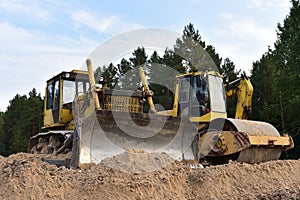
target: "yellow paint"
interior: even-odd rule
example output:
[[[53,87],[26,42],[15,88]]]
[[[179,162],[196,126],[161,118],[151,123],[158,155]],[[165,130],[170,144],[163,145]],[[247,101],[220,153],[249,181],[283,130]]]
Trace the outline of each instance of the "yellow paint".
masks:
[[[142,84],[145,90],[145,92],[151,92],[147,83],[146,77],[144,71],[142,67],[140,67],[142,66],[138,67],[139,74],[142,82]],[[155,113],[157,112],[154,105],[153,101],[152,96],[148,95],[150,96],[147,96],[147,100],[151,110]]]
[[[290,137],[286,136],[279,137],[277,136],[248,136],[250,141],[250,144],[253,145],[259,146],[263,145],[276,146],[289,146],[291,144]]]
[[[92,66],[91,61],[90,59],[87,59],[86,62],[87,65],[89,78],[91,89],[95,103],[96,109],[101,109],[97,92],[95,90],[95,84],[96,86],[95,81],[94,74]]]

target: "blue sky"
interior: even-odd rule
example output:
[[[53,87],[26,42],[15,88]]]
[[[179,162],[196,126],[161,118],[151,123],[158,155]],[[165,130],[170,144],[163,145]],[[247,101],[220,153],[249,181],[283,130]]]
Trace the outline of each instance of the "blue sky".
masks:
[[[99,44],[120,33],[140,28],[147,28],[151,27],[165,29],[182,33],[184,26],[191,22],[199,30],[202,37],[207,43],[213,45],[222,58],[228,57],[235,63],[237,68],[244,70],[249,73],[253,61],[257,60],[267,49],[268,45],[272,46],[276,39],[276,32],[277,22],[281,23],[289,11],[290,4],[289,0],[229,0],[223,1],[211,0],[159,1],[155,0],[149,1],[128,0],[120,1],[106,0],[98,1],[94,0],[82,1],[62,1],[56,0],[42,1],[26,0],[28,1],[0,0],[0,80],[1,88],[0,111],[5,111],[11,99],[18,93],[22,95],[27,94],[34,87],[44,96],[45,81],[50,77],[64,70],[79,69],[86,58]]]

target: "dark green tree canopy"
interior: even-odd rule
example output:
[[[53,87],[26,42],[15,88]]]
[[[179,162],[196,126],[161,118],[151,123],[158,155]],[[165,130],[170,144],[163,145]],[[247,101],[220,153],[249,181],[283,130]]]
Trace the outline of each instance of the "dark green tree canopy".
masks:
[[[283,24],[278,24],[277,35],[277,39],[274,45],[274,49],[268,48],[268,51],[262,56],[260,60],[253,63],[253,66],[251,78],[255,89],[254,98],[255,105],[253,108],[253,118],[260,120],[271,122],[281,133],[288,133],[294,136],[295,148],[291,151],[292,157],[300,157],[300,152],[299,145],[300,139],[299,135],[300,129],[300,113],[298,109],[300,106],[300,90],[299,86],[300,82],[300,56],[299,52],[300,46],[300,5],[299,0],[292,0],[291,2],[292,6],[288,16],[284,19]]]
[[[214,47],[212,45],[208,45],[202,40],[198,30],[195,30],[193,24],[189,23],[184,29],[182,37],[177,39],[174,48],[174,53],[181,57],[181,63],[186,65],[186,71],[193,71],[198,70],[205,71],[211,69],[213,70],[220,69],[220,65],[222,60],[216,52]]]
[[[284,20],[283,24],[278,24],[277,35],[277,39],[274,44],[274,49],[269,48],[265,54],[257,61],[253,63],[253,68],[251,72],[251,79],[254,87],[253,110],[252,119],[270,122],[282,133],[288,132],[294,135],[297,147],[299,146],[300,136],[300,113],[296,108],[300,108],[300,56],[299,52],[300,46],[300,5],[299,0],[291,0],[291,7],[289,15]],[[222,59],[215,47],[205,42],[201,36],[199,30],[195,29],[194,24],[190,23],[184,27],[182,37],[178,38],[174,43],[174,49],[170,49],[166,48],[162,56],[155,51],[148,56],[144,47],[138,47],[133,51],[132,56],[128,59],[123,58],[119,63],[115,65],[111,63],[106,66],[98,67],[95,74],[98,81],[101,76],[106,78],[109,87],[113,88],[118,86],[123,89],[136,89],[141,86],[136,67],[143,65],[151,88],[155,92],[154,102],[158,103],[167,108],[170,103],[174,101],[174,95],[171,91],[175,83],[175,74],[164,74],[167,68],[173,69],[179,73],[184,73],[197,70],[218,70],[224,77],[228,77],[230,81],[237,79],[240,73],[236,68],[235,64],[228,58]],[[7,109],[4,113],[0,111],[0,154],[6,155],[20,151],[26,151],[28,138],[39,130],[42,123],[41,114],[43,110],[43,103],[41,97],[34,88],[28,95],[17,95],[11,100]],[[229,114],[234,112],[235,100],[229,100],[227,104]],[[295,148],[293,155],[300,157],[300,149]],[[154,80],[165,80],[165,85],[156,84]]]
[[[11,101],[5,113],[1,113],[0,118],[0,154],[7,155],[21,151],[26,152],[28,144],[28,138],[39,132],[42,125],[42,117],[41,113],[43,112],[43,101],[39,93],[38,95],[34,87],[29,93],[29,95],[22,95],[17,94]]]
[[[144,48],[143,47],[139,47],[132,53],[133,57],[129,59],[133,65],[135,67],[143,65],[147,62],[147,56]]]

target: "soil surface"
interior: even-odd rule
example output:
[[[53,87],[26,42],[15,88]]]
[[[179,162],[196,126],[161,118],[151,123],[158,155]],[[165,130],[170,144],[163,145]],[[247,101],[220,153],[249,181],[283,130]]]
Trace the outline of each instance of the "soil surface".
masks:
[[[83,169],[68,169],[64,167],[57,167],[44,162],[40,159],[31,154],[20,153],[12,155],[8,157],[0,157],[0,199],[91,199],[300,199],[300,160],[285,160],[273,161],[254,165],[231,162],[225,165],[213,166],[204,168],[192,166],[186,163],[176,161],[170,162],[169,157],[165,154],[152,154],[141,151],[128,151],[123,154],[107,160],[97,165],[89,165]],[[143,165],[147,165],[146,169]]]

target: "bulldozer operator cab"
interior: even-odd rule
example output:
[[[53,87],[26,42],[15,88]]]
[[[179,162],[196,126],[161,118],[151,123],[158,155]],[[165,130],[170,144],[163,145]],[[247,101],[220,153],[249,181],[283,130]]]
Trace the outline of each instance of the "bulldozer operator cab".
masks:
[[[88,76],[87,72],[76,70],[69,72],[63,72],[59,74],[48,80],[45,93],[44,110],[44,128],[51,128],[55,127],[59,128],[65,127],[73,119],[72,110],[72,104],[76,95],[77,96],[87,93],[90,87],[89,84]]]
[[[226,117],[226,100],[224,87],[222,77],[218,74],[214,72],[195,72],[177,76],[177,81],[176,81],[179,93],[178,97],[179,109],[179,114],[189,117],[191,121],[199,122],[210,121],[214,118],[219,117]]]

